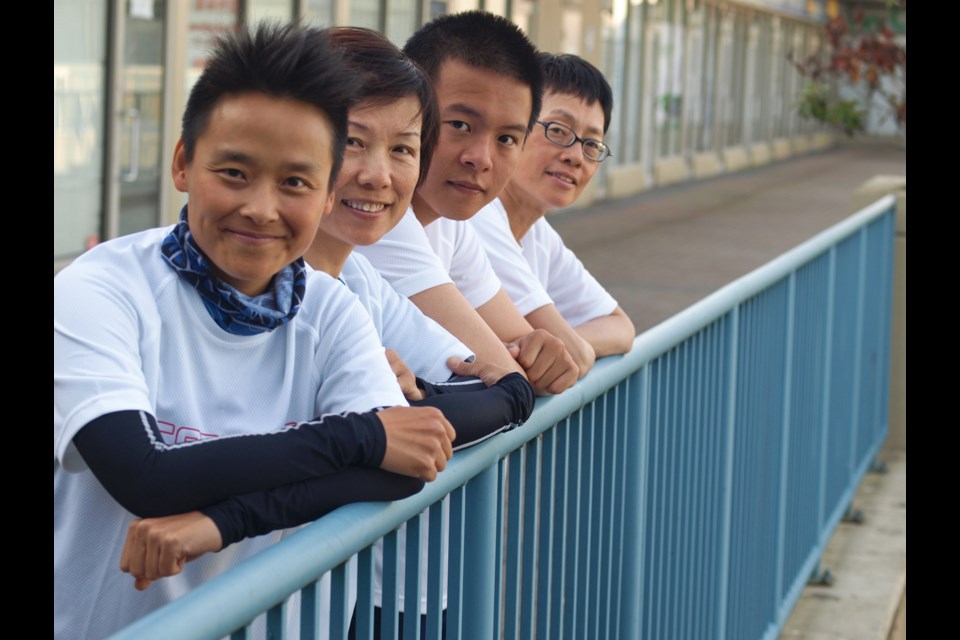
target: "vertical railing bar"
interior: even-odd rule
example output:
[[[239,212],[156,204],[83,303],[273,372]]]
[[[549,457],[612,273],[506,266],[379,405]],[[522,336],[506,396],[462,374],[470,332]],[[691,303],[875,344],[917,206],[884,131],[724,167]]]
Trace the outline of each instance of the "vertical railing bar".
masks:
[[[318,593],[317,582],[312,582],[301,589],[300,594],[300,638],[314,638],[318,637],[318,615],[319,609],[317,601]]]
[[[590,528],[587,545],[588,553],[588,574],[590,578],[585,589],[586,599],[589,605],[586,620],[587,624],[592,623],[592,631],[588,634],[594,637],[599,636],[602,621],[606,616],[600,614],[603,607],[600,598],[605,573],[602,563],[602,545],[601,541],[605,541],[605,533],[612,528],[613,511],[607,507],[606,501],[604,476],[610,466],[607,457],[607,431],[615,428],[615,409],[612,405],[611,397],[616,395],[615,387],[603,394],[594,402],[600,410],[599,420],[595,409],[591,435],[595,453],[591,461],[594,496],[591,504],[590,521],[597,523]]]
[[[663,548],[666,535],[665,529],[668,517],[666,504],[668,489],[660,486],[666,483],[666,453],[669,449],[669,429],[667,425],[669,418],[665,388],[669,383],[663,381],[669,377],[670,351],[661,357],[658,373],[658,416],[657,442],[654,447],[657,454],[657,487],[652,495],[658,503],[656,526],[655,548]],[[663,568],[665,552],[656,555],[653,559],[652,575],[655,593],[649,617],[651,627],[647,633],[652,637],[662,637],[662,630],[659,625],[663,611],[661,604],[667,586],[663,578],[664,572]]]
[[[286,601],[284,601],[268,609],[266,617],[266,629],[267,637],[273,640],[283,640],[287,637],[285,628],[286,606]]]
[[[504,603],[504,630],[503,637],[509,640],[516,639],[519,632],[521,585],[521,569],[522,563],[521,546],[526,535],[526,523],[522,516],[522,507],[524,491],[524,468],[526,463],[523,458],[524,448],[520,448],[508,455],[508,489],[507,550],[505,572]]]
[[[586,623],[590,612],[587,606],[590,590],[590,546],[592,535],[594,482],[593,469],[596,449],[593,435],[594,431],[593,427],[597,418],[599,397],[581,409],[580,443],[577,452],[579,486],[584,488],[577,491],[577,515],[578,533],[576,549],[576,571],[574,583],[574,595],[573,604],[575,633],[580,637],[586,637]]]
[[[726,319],[720,318],[711,325],[711,336],[709,358],[709,368],[712,373],[710,387],[710,427],[708,433],[707,447],[709,466],[708,484],[711,488],[708,504],[708,519],[709,527],[705,533],[712,544],[709,556],[709,562],[705,563],[707,571],[707,578],[704,582],[705,596],[710,601],[710,608],[702,622],[704,636],[708,635],[713,628],[713,618],[718,607],[717,601],[719,597],[718,581],[720,554],[719,535],[719,500],[713,499],[720,484],[718,477],[722,469],[719,463],[721,449],[719,445],[724,411],[722,390],[723,378],[720,372],[723,366],[722,341],[726,323]]]
[[[826,323],[826,329],[822,377],[823,382],[822,391],[823,404],[821,422],[820,480],[819,486],[817,531],[818,535],[818,545],[822,544],[827,515],[826,510],[826,495],[828,476],[828,433],[830,428],[831,382],[831,376],[833,356],[833,338],[836,319],[834,315],[834,300],[836,291],[837,265],[837,248],[835,244],[829,251],[828,269]]]
[[[602,577],[597,592],[597,609],[603,609],[602,621],[598,626],[596,632],[599,637],[609,637],[616,632],[611,628],[614,623],[614,600],[620,599],[610,596],[614,593],[622,595],[622,590],[618,588],[614,591],[613,577],[615,572],[613,558],[617,524],[622,522],[625,517],[624,511],[615,504],[619,494],[615,486],[615,480],[623,475],[617,454],[619,435],[623,430],[625,417],[621,410],[621,401],[628,378],[619,382],[609,393],[613,400],[608,399],[605,416],[605,423],[601,435],[604,445],[605,462],[602,466],[606,475],[604,479],[606,490],[605,510],[600,511],[607,514],[608,522],[600,549],[598,576]]]
[[[541,489],[540,477],[541,439],[537,438],[525,445],[524,485],[524,544],[522,552],[523,560],[521,576],[520,638],[532,640],[534,636],[536,610],[539,602],[536,576],[539,554],[537,543],[539,539],[539,497]]]
[[[662,537],[665,491],[661,488],[663,475],[664,457],[664,425],[666,421],[663,392],[666,365],[668,354],[664,354],[658,360],[655,374],[657,379],[656,392],[656,416],[653,443],[650,451],[653,455],[652,488],[648,495],[653,504],[653,513],[649,509],[645,515],[645,525],[642,531],[651,531],[653,541],[645,551],[650,562],[649,579],[644,578],[645,583],[649,584],[653,592],[647,603],[649,607],[645,615],[646,627],[643,637],[655,637],[657,619],[660,611],[659,600],[664,586],[661,581],[661,568],[662,558],[659,554],[654,555],[654,550],[660,548]]]
[[[422,524],[424,512],[408,520],[406,524],[405,547],[403,551],[405,557],[404,594],[404,611],[402,632],[404,638],[420,638],[421,586],[421,569],[420,554],[422,546]]]
[[[617,619],[622,620],[620,638],[641,638],[642,622],[647,613],[644,594],[647,527],[646,522],[648,492],[646,485],[651,476],[648,472],[650,456],[649,438],[650,422],[650,363],[646,362],[631,381],[630,387],[638,386],[638,393],[627,393],[625,400],[625,416],[640,418],[637,428],[631,432],[629,428],[624,428],[624,466],[625,471],[621,494],[625,513],[633,515],[624,519],[621,534],[622,545],[626,548],[634,539],[637,543],[632,546],[631,563],[620,563],[621,577],[617,583],[624,584],[624,576],[631,581],[627,593],[636,592],[634,600],[625,604],[618,600]],[[636,464],[627,464],[625,454],[634,439],[637,443],[636,447],[640,454]],[[624,425],[628,425],[633,421],[628,418]]]
[[[705,403],[704,380],[708,373],[705,364],[705,352],[708,346],[708,336],[710,324],[697,333],[695,343],[695,365],[693,366],[692,413],[690,421],[693,457],[692,468],[692,501],[697,507],[691,523],[691,534],[690,583],[689,587],[691,606],[697,614],[689,621],[690,637],[701,637],[699,630],[704,614],[704,604],[701,600],[705,551],[704,535],[706,535],[704,514],[708,506],[708,501],[700,492],[706,467],[703,427],[703,407]]]
[[[788,494],[788,480],[790,445],[793,367],[796,293],[796,270],[789,275],[788,284],[784,367],[781,444],[779,502],[775,581],[775,611],[779,611],[783,599],[784,559],[786,539],[786,518]],[[782,622],[777,615],[776,623]]]
[[[675,580],[677,584],[678,594],[676,613],[676,638],[686,638],[686,629],[693,611],[690,595],[692,585],[688,578],[688,570],[692,565],[690,555],[693,524],[692,517],[697,508],[692,495],[690,455],[692,435],[690,421],[690,398],[693,385],[692,379],[694,367],[690,365],[695,351],[698,332],[684,341],[681,346],[681,361],[678,367],[678,422],[677,426],[678,436],[677,456],[678,460],[678,487],[679,491],[678,514],[679,531],[677,536],[679,549]]]
[[[358,553],[358,576],[357,580],[358,598],[355,608],[356,612],[356,636],[358,640],[372,640],[374,634],[373,613],[373,580],[374,570],[373,551],[372,547],[367,547]]]
[[[248,640],[250,636],[249,624],[239,629],[238,629],[230,634],[230,640]]]
[[[383,571],[381,609],[381,638],[388,640],[394,640],[398,637],[399,589],[398,552],[399,543],[398,538],[398,529],[387,534],[383,539]]]
[[[351,612],[349,608],[350,603],[348,595],[349,591],[348,576],[349,559],[333,569],[330,573],[330,626],[329,635],[332,640],[339,640],[346,637],[349,626]],[[301,608],[304,600],[306,594],[301,594]],[[305,629],[301,627],[301,637],[304,637]],[[309,637],[315,637],[312,633]]]
[[[736,305],[730,312],[729,340],[730,350],[728,357],[727,408],[726,423],[727,433],[724,490],[724,505],[721,552],[720,589],[720,600],[718,609],[717,640],[725,640],[727,636],[727,605],[729,598],[728,589],[731,535],[730,528],[731,520],[734,440],[734,429],[736,414],[737,369],[739,318],[740,305]]]
[[[582,454],[583,409],[573,415],[569,421],[568,440],[566,451],[566,472],[565,483],[564,552],[560,559],[563,566],[563,594],[565,606],[562,607],[563,615],[563,625],[561,633],[569,635],[575,632],[576,627],[577,579],[578,575],[580,527],[577,525],[580,518],[580,493],[579,489],[582,485],[582,470],[581,466]]]
[[[552,576],[553,564],[553,544],[556,477],[556,440],[557,426],[540,436],[543,443],[542,448],[540,482],[541,492],[539,524],[539,556],[537,586],[537,609],[536,638],[550,638],[554,636],[550,625],[553,588]]]
[[[497,463],[483,471],[467,483],[470,498],[465,504],[464,548],[470,548],[470,553],[463,556],[463,573],[470,578],[463,583],[463,601],[469,605],[463,607],[461,637],[465,640],[490,640],[494,632],[495,610],[495,583],[498,558],[496,545],[498,537],[494,529],[499,522],[498,476],[501,468]]]
[[[508,505],[505,501],[506,495],[506,475],[509,469],[509,457],[499,459],[497,464],[496,491],[496,516],[494,532],[494,549],[495,557],[492,565],[493,569],[493,628],[498,638],[503,632],[502,605],[503,587],[505,578],[504,571],[504,549],[507,542],[505,531],[505,515]]]
[[[464,531],[466,494],[469,488],[465,485],[450,493],[449,523],[447,627],[447,640],[459,640],[463,637],[464,583],[464,566],[465,546]]]
[[[683,432],[681,425],[682,398],[680,381],[683,373],[682,365],[688,342],[683,340],[673,351],[673,363],[669,388],[671,392],[670,409],[670,438],[668,447],[670,466],[670,474],[668,510],[667,519],[668,523],[666,576],[670,583],[668,605],[662,637],[675,637],[679,620],[683,617],[682,596],[682,587],[680,577],[680,569],[682,565],[682,530],[681,526],[682,508],[685,485],[682,472]]]
[[[442,636],[442,620],[445,594],[444,583],[447,572],[447,556],[444,543],[448,526],[444,526],[449,514],[449,498],[445,497],[430,507],[428,513],[428,537],[427,598],[427,609],[425,634],[429,640],[440,640]]]
[[[866,228],[864,227],[858,232],[858,273],[856,319],[855,323],[854,356],[853,395],[852,404],[850,453],[847,486],[851,487],[854,482],[857,465],[857,449],[856,445],[858,432],[860,428],[860,388],[861,384],[863,340],[862,335],[866,278]]]

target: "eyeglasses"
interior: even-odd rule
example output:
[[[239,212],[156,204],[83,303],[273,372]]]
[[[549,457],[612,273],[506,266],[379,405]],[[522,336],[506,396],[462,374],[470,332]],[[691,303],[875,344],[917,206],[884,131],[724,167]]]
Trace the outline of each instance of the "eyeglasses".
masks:
[[[570,127],[558,122],[545,122],[537,120],[537,123],[543,126],[546,139],[552,143],[564,147],[569,147],[580,141],[582,145],[582,154],[588,159],[599,163],[612,155],[608,146],[604,143],[595,139],[579,137]]]

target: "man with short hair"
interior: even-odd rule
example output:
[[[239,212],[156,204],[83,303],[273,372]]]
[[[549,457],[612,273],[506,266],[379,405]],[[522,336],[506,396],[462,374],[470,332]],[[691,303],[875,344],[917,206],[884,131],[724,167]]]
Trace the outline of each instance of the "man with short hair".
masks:
[[[542,80],[535,49],[520,29],[504,18],[479,10],[440,17],[417,31],[406,44],[403,51],[427,70],[434,83],[441,111],[441,135],[428,172],[414,195],[412,206],[400,223],[375,245],[358,248],[394,287],[468,346],[480,360],[516,370],[518,363],[538,392],[558,393],[575,383],[581,371],[561,341],[548,332],[535,329],[523,318],[502,288],[472,228],[463,222],[498,195],[517,166],[519,154],[540,109]],[[507,342],[512,353],[502,346]]]
[[[631,347],[636,332],[631,320],[568,247],[544,217],[548,211],[573,204],[610,153],[603,139],[610,123],[613,104],[612,90],[600,70],[576,55],[538,54],[544,73],[544,101],[536,131],[524,148],[520,165],[499,197],[470,220],[510,298],[533,326],[546,329],[564,341],[572,351],[581,343],[597,357],[627,352]]]

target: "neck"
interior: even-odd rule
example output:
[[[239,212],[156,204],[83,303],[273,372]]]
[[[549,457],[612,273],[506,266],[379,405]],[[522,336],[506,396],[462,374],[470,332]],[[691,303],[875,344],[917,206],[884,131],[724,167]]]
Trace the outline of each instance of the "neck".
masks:
[[[420,195],[419,192],[415,192],[411,202],[414,213],[421,225],[425,227],[439,218],[440,216],[437,212],[432,209]]]
[[[499,196],[507,212],[511,231],[518,244],[522,238],[537,221],[545,215],[546,211],[531,204],[524,199],[509,182]]]
[[[305,261],[313,268],[326,273],[335,278],[339,277],[346,260],[354,248],[352,244],[340,240],[326,233],[321,228],[316,235],[314,241],[304,256]]]

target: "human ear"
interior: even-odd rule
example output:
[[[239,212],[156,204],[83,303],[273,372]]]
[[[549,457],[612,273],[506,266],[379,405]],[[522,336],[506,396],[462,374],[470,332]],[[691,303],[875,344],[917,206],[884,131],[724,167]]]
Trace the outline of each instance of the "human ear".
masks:
[[[326,200],[324,204],[323,211],[323,217],[324,217],[331,213],[335,200],[336,194],[334,189],[329,189],[327,195]]]
[[[174,152],[171,169],[171,173],[175,188],[182,193],[188,193],[188,183],[186,174],[187,164],[186,155],[182,138],[180,138],[177,143]]]

